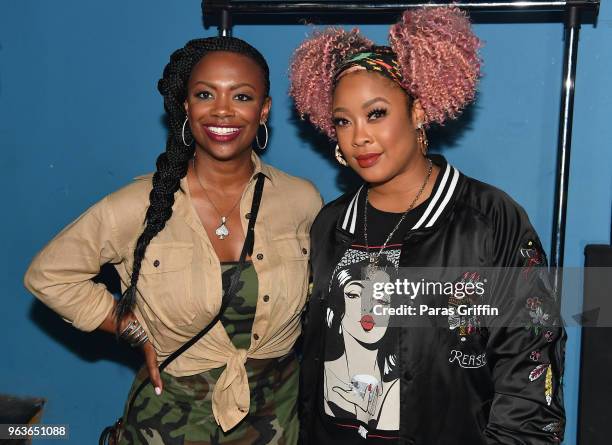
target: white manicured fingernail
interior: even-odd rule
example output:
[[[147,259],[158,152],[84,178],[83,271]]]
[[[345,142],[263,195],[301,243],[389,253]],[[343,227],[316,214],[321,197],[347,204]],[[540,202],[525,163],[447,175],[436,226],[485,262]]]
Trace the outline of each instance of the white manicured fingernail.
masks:
[[[160,396],[162,392],[161,388],[159,387],[155,387],[155,392],[157,396]]]

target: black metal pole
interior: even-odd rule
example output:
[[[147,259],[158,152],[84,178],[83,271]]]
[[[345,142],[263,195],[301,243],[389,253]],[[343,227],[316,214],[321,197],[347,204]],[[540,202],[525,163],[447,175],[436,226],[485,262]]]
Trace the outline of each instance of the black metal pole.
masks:
[[[599,5],[599,0],[535,0],[477,1],[462,0],[452,1],[422,1],[392,2],[365,0],[358,0],[338,2],[330,1],[314,1],[292,0],[282,1],[230,0],[204,0],[202,5],[205,13],[223,9],[227,9],[236,14],[243,14],[256,13],[261,14],[334,13],[344,12],[359,13],[382,12],[400,12],[406,9],[429,7],[449,6],[453,4],[467,10],[497,11],[502,10],[521,10],[562,11],[572,7],[596,9]]]
[[[219,36],[231,36],[232,31],[231,26],[231,17],[230,13],[228,9],[225,8],[220,11],[221,17],[219,28]]]
[[[571,142],[573,118],[576,69],[580,24],[580,9],[573,6],[568,9],[566,22],[565,37],[564,64],[561,109],[560,113],[555,201],[551,249],[551,263],[553,278],[553,287],[558,297],[561,298],[562,286],[562,271],[564,254],[568,188],[570,167]]]

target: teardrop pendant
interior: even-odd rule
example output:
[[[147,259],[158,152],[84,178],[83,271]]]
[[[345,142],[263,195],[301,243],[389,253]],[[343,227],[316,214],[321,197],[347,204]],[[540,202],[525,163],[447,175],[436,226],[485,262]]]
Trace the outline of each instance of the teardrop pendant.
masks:
[[[221,217],[221,223],[219,227],[215,230],[215,233],[221,241],[222,240],[229,236],[229,231],[225,223],[226,223],[226,217]]]

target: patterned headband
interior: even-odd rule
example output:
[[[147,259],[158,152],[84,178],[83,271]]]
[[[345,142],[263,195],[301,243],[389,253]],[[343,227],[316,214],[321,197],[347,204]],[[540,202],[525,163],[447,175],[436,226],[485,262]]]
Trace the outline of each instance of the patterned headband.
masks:
[[[334,84],[336,84],[344,74],[355,70],[352,68],[363,69],[381,74],[402,86],[403,78],[397,57],[390,47],[384,46],[375,46],[367,51],[356,54],[341,63],[334,77]]]

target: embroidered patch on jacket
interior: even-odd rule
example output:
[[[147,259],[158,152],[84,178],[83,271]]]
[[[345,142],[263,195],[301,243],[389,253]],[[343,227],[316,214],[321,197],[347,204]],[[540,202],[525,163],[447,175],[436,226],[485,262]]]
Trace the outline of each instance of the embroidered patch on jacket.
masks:
[[[542,428],[542,431],[554,433],[562,432],[563,426],[560,422],[553,422],[546,425]]]
[[[539,335],[543,328],[549,325],[550,316],[551,315],[544,311],[541,298],[536,297],[529,297],[526,302],[526,307],[529,311],[529,315],[531,319],[525,327],[527,329],[533,329],[535,334],[535,335]]]
[[[524,259],[522,272],[527,276],[533,267],[544,264],[544,257],[541,251],[537,248],[536,243],[532,240],[528,240],[519,250],[521,255]]]
[[[545,373],[549,366],[548,364],[542,364],[540,365],[539,365],[530,372],[529,376],[529,380],[532,382],[536,380],[542,376]]]
[[[553,388],[553,381],[552,366],[549,364],[541,364],[536,367],[530,372],[529,376],[529,380],[533,382],[539,379],[545,374],[544,393],[545,399],[548,405],[550,406],[552,402]]]
[[[550,406],[552,402],[553,385],[552,372],[552,366],[549,365],[547,369],[546,375],[545,386],[545,396],[547,404]]]
[[[551,331],[549,330],[545,332],[544,336],[547,342],[549,343],[553,341],[554,339],[554,333]]]
[[[457,309],[459,305],[463,306],[466,305],[473,306],[478,303],[478,295],[474,294],[470,295],[465,295],[460,298],[454,294],[448,298],[448,307],[454,309],[448,317],[449,330],[456,330],[462,342],[467,340],[467,337],[479,331],[481,324],[480,318],[476,315],[460,315]],[[476,288],[478,283],[483,283],[480,274],[476,272],[464,272],[456,282],[463,283],[464,288],[467,283]]]
[[[467,354],[462,351],[454,349],[450,351],[449,363],[456,363],[462,368],[467,369],[471,369],[480,368],[486,365],[487,363],[486,353],[476,354]]]

